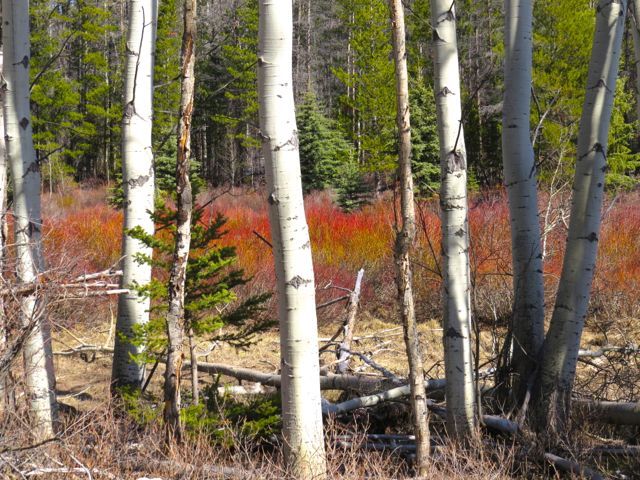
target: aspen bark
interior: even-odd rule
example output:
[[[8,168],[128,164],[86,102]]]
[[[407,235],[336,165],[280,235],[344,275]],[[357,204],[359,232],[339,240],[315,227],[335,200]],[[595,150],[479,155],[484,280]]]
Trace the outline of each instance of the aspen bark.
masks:
[[[570,408],[572,386],[574,381],[581,336],[587,311],[595,265],[599,235],[607,158],[608,135],[617,77],[627,0],[599,0],[596,9],[596,26],[578,139],[570,223],[562,272],[549,330],[545,339],[543,360],[533,397],[533,425],[540,431],[548,430],[553,434],[562,434],[567,421]]]
[[[320,390],[318,382],[319,362],[317,351],[317,322],[316,318],[314,276],[309,234],[304,211],[295,110],[292,83],[292,0],[259,0],[258,88],[260,111],[260,124],[265,162],[270,222],[277,283],[278,310],[280,326],[283,431],[286,463],[291,475],[298,479],[319,479],[326,477],[326,466],[322,423]]]
[[[399,139],[399,152],[398,171],[401,207],[401,229],[396,228],[395,254],[396,274],[400,312],[403,324],[404,337],[409,366],[409,382],[411,393],[412,416],[416,447],[416,472],[419,477],[427,474],[430,446],[427,402],[425,388],[423,363],[414,305],[412,269],[410,259],[410,252],[415,239],[416,227],[411,159],[411,135],[409,93],[405,37],[404,7],[401,0],[390,0],[393,51],[395,66],[396,94],[396,105],[397,109],[396,122]]]
[[[511,345],[507,346],[513,352],[505,368],[514,377],[505,379],[507,386],[511,386],[514,400],[520,404],[524,401],[529,380],[534,372],[544,339],[544,296],[541,239],[537,199],[537,183],[534,153],[530,137],[530,116],[532,57],[532,0],[505,0],[505,50],[503,119],[502,142],[505,185],[508,193],[511,229],[514,300],[512,316],[512,330]]]
[[[477,423],[470,336],[471,327],[469,245],[467,194],[467,164],[462,123],[461,96],[456,31],[455,5],[449,0],[431,0],[431,10],[434,45],[434,84],[440,149],[441,177],[440,199],[442,230],[442,266],[444,290],[444,331],[443,336],[445,356],[447,415],[447,428],[452,435],[460,439],[467,437],[474,431]]]
[[[5,137],[7,158],[11,168],[14,195],[13,206],[17,278],[22,283],[35,282],[43,264],[40,244],[42,223],[40,200],[40,172],[33,145],[30,106],[29,73],[30,53],[29,2],[2,0],[3,75]],[[24,369],[34,436],[40,440],[53,436],[56,413],[55,380],[51,350],[50,331],[43,313],[43,301],[34,293],[21,300],[23,326],[34,324],[34,328],[24,344],[23,351]]]
[[[148,298],[139,297],[133,285],[147,285],[151,279],[151,266],[146,263],[135,262],[135,254],[151,256],[153,250],[126,234],[131,229],[138,226],[151,235],[154,231],[154,223],[150,214],[154,209],[154,194],[155,184],[152,147],[153,77],[155,38],[156,34],[157,0],[130,0],[128,7],[128,29],[126,47],[124,101],[122,128],[122,164],[124,199],[124,217],[122,251],[122,287],[131,289],[129,293],[120,295],[119,299],[112,376],[112,387],[128,386],[141,387],[145,368],[130,358],[143,350],[131,343],[135,326],[148,322],[150,302]]]
[[[183,351],[183,342],[185,334],[184,308],[185,286],[191,236],[192,192],[189,176],[191,145],[190,139],[193,108],[195,79],[194,74],[195,56],[196,14],[197,4],[196,0],[185,0],[183,14],[183,32],[181,56],[181,99],[178,132],[176,175],[177,193],[177,219],[174,258],[169,281],[169,308],[167,316],[168,343],[168,355],[165,373],[164,400],[165,398],[164,417],[168,435],[180,441],[182,435],[180,421],[180,390],[181,370],[184,356]]]

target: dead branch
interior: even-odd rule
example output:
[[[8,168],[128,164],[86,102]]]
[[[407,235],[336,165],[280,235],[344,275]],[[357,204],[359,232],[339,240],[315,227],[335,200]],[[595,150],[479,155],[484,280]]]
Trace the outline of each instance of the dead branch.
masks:
[[[631,344],[624,346],[604,346],[599,349],[595,350],[579,350],[578,355],[579,358],[595,358],[604,356],[609,353],[616,353],[624,355],[629,355],[636,354],[640,353],[640,347],[636,345]]]
[[[359,269],[354,288],[349,297],[349,301],[347,307],[347,317],[344,323],[343,330],[344,334],[343,339],[336,352],[338,359],[337,372],[343,374],[348,370],[351,354],[350,349],[354,334],[354,329],[359,301],[362,281],[364,274],[364,269]]]
[[[592,480],[604,480],[604,477],[599,473],[587,467],[581,465],[576,462],[569,460],[563,458],[550,453],[545,453],[544,458],[559,470],[578,475],[582,478],[586,478]]]
[[[27,472],[22,472],[23,477],[31,477],[44,475],[63,474],[89,477],[90,479],[94,475],[105,477],[114,480],[121,478],[109,472],[93,468],[92,469],[80,467],[41,467],[39,468],[35,468]]]

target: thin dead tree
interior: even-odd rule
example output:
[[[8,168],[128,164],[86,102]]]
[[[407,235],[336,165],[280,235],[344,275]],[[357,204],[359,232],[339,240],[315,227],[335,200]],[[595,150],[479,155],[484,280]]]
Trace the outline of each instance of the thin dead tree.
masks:
[[[185,332],[184,307],[186,277],[191,235],[192,200],[192,190],[189,177],[191,146],[191,123],[193,111],[195,78],[194,74],[195,58],[196,14],[197,0],[185,0],[183,12],[183,32],[181,56],[181,97],[178,136],[176,174],[177,196],[177,220],[173,264],[170,274],[168,291],[169,295],[169,309],[167,315],[168,348],[164,390],[164,416],[168,440],[174,439],[180,441],[182,437],[182,428],[180,422],[180,383],[183,358],[183,343]]]
[[[430,446],[430,440],[423,363],[416,318],[413,293],[413,276],[410,258],[412,246],[415,240],[416,227],[411,158],[411,134],[405,27],[404,16],[404,6],[401,0],[390,0],[393,53],[395,66],[396,94],[396,106],[397,110],[396,121],[399,139],[399,151],[398,170],[401,210],[401,227],[396,226],[395,257],[399,307],[404,329],[404,337],[409,366],[409,381],[411,392],[412,417],[415,437],[417,466],[416,472],[419,477],[427,474]]]

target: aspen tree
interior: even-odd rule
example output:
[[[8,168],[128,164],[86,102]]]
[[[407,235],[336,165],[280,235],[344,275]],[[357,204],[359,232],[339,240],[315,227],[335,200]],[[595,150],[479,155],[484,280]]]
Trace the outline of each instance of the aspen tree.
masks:
[[[411,159],[411,134],[405,28],[404,7],[401,0],[390,0],[393,51],[395,66],[397,110],[396,121],[399,139],[399,150],[398,171],[401,206],[401,228],[396,230],[395,258],[396,268],[396,280],[406,348],[409,365],[409,378],[414,431],[416,439],[417,475],[426,476],[430,451],[430,440],[422,355],[420,346],[414,305],[413,288],[413,277],[410,259],[410,250],[415,239],[416,227]]]
[[[181,57],[181,98],[178,131],[177,159],[176,170],[177,204],[175,248],[168,289],[169,297],[169,309],[167,314],[168,346],[168,355],[165,373],[164,400],[164,418],[167,428],[168,438],[173,437],[179,441],[182,435],[180,421],[180,382],[183,359],[183,341],[185,332],[184,311],[185,285],[191,238],[192,190],[189,178],[191,145],[190,137],[194,98],[195,79],[194,74],[195,56],[196,14],[197,4],[196,0],[185,0],[183,12],[183,33]]]
[[[440,147],[441,181],[440,199],[442,230],[442,268],[444,289],[444,330],[443,334],[446,378],[447,427],[453,436],[462,439],[470,435],[476,428],[476,410],[470,337],[471,329],[469,242],[467,197],[467,173],[466,154],[462,124],[461,96],[456,31],[455,5],[449,0],[431,0],[431,23],[433,31],[434,71],[434,86]]]
[[[278,310],[280,327],[283,432],[286,462],[292,476],[299,479],[325,478],[326,469],[320,397],[314,276],[309,233],[304,210],[292,81],[292,0],[259,0],[258,92],[260,109],[260,125],[265,163],[270,222],[277,283]]]
[[[40,171],[33,144],[30,105],[29,73],[30,53],[29,2],[2,0],[2,27],[4,91],[3,106],[5,129],[6,155],[11,169],[13,184],[14,237],[16,246],[16,266],[18,280],[23,283],[37,282],[39,271],[44,267],[40,243],[41,239]],[[44,316],[42,299],[33,294],[21,300],[23,324],[34,324],[33,329],[23,347],[24,369],[34,436],[41,440],[53,436],[56,413],[55,382],[51,350],[50,329]]]
[[[521,403],[525,396],[528,382],[535,369],[544,338],[544,299],[541,238],[537,200],[537,182],[533,148],[530,137],[530,111],[532,67],[532,0],[505,0],[505,44],[503,122],[502,137],[504,178],[509,200],[511,230],[514,300],[512,319],[512,336],[506,348],[511,351],[511,357],[504,366],[514,374],[513,382],[507,382],[513,389],[514,400]]]
[[[128,30],[126,48],[124,103],[122,126],[122,160],[124,203],[124,216],[122,252],[122,287],[131,289],[129,293],[120,295],[118,304],[117,333],[114,351],[112,378],[112,386],[140,386],[145,369],[133,359],[132,355],[139,354],[141,349],[131,343],[134,326],[146,323],[149,318],[149,299],[139,296],[133,286],[148,284],[151,279],[151,266],[146,262],[136,262],[135,255],[151,256],[153,250],[127,234],[128,230],[138,226],[148,233],[153,235],[154,223],[150,214],[154,209],[154,173],[152,143],[152,113],[154,52],[156,30],[157,0],[130,0],[128,7]]]
[[[595,32],[579,131],[570,222],[561,277],[549,329],[545,339],[542,362],[533,397],[533,420],[538,430],[561,434],[566,424],[568,417],[581,337],[588,305],[595,266],[600,227],[607,157],[608,135],[617,77],[627,0],[601,0],[597,3]]]

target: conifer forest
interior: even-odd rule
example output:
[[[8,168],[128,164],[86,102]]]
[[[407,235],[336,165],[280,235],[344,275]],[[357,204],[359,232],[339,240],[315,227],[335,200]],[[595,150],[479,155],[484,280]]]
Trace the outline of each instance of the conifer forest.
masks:
[[[640,479],[640,2],[624,0],[1,0],[0,87],[0,448],[0,478],[142,480],[199,479]]]

